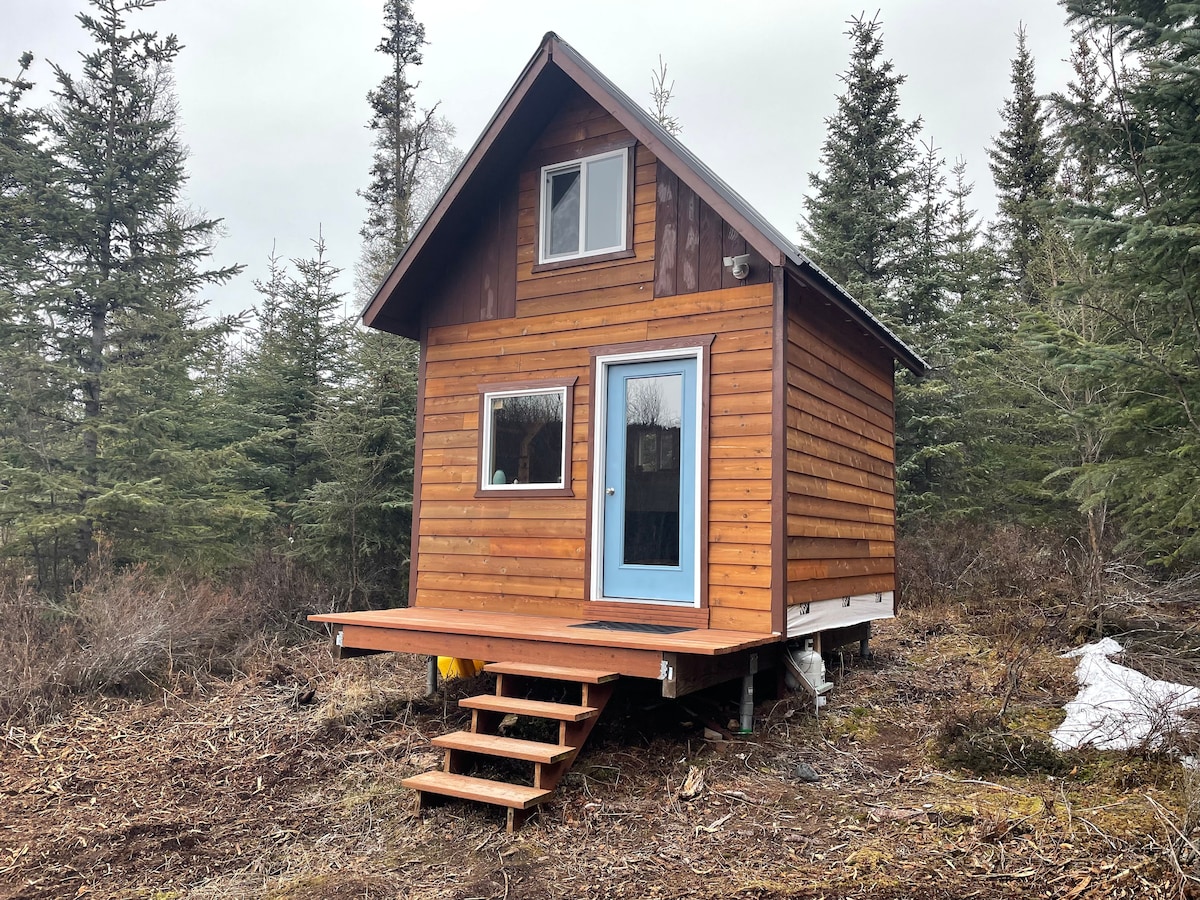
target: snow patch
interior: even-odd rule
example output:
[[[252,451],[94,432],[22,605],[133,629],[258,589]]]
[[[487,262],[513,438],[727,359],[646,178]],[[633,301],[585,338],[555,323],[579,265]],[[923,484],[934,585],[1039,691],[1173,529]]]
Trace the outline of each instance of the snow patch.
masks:
[[[1065,705],[1066,719],[1051,734],[1052,743],[1061,750],[1090,746],[1102,750],[1122,750],[1160,744],[1165,736],[1187,726],[1180,714],[1187,709],[1200,706],[1200,688],[1157,680],[1112,661],[1108,657],[1122,652],[1122,647],[1110,637],[1063,654],[1063,658],[1079,658],[1075,675],[1081,687],[1075,699]]]

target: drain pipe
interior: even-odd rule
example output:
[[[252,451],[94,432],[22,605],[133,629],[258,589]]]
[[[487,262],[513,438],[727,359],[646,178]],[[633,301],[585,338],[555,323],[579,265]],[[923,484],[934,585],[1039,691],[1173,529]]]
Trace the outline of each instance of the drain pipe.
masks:
[[[749,673],[743,676],[741,697],[739,709],[740,724],[738,733],[745,734],[753,733],[754,690],[754,680],[758,670],[758,654],[754,653],[749,656]]]
[[[743,675],[740,708],[740,734],[750,734],[753,730],[754,688],[754,674]]]
[[[426,696],[432,696],[436,693],[438,685],[438,659],[435,655],[427,658],[427,681]]]

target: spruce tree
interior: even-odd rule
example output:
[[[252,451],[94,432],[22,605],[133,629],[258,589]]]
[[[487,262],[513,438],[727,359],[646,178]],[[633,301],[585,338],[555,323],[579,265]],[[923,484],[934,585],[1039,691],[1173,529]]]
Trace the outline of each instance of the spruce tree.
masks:
[[[77,17],[94,44],[76,74],[54,65],[57,103],[48,111],[24,112],[18,103],[27,83],[20,77],[2,82],[0,201],[5,225],[0,240],[3,274],[0,364],[4,376],[4,425],[0,425],[0,524],[9,547],[33,560],[43,588],[61,594],[89,562],[101,533],[117,561],[226,562],[246,544],[243,524],[257,516],[253,497],[239,498],[228,473],[237,466],[237,452],[204,441],[209,424],[198,401],[210,361],[234,322],[205,320],[200,289],[227,279],[234,269],[214,270],[204,267],[217,222],[182,209],[186,154],[176,132],[171,70],[179,42],[127,27],[127,17],[152,5],[151,0],[93,0],[92,11]]]
[[[1111,101],[1098,104],[1093,117],[1076,95],[1063,130],[1074,146],[1092,140],[1100,143],[1099,179],[1094,201],[1079,195],[1066,211],[1075,246],[1096,276],[1083,285],[1091,289],[1085,305],[1095,340],[1077,344],[1100,384],[1106,385],[1105,457],[1084,469],[1094,490],[1100,484],[1122,531],[1125,548],[1165,565],[1194,564],[1200,557],[1200,268],[1196,262],[1195,222],[1200,221],[1200,123],[1195,99],[1200,95],[1200,28],[1192,4],[1149,4],[1136,0],[1070,0],[1065,4],[1073,24],[1101,49]]]
[[[322,571],[337,573],[348,606],[362,606],[397,601],[408,576],[409,538],[411,531],[413,460],[417,363],[415,342],[400,340],[391,335],[358,330],[351,333],[350,367],[343,390],[324,406],[312,429],[310,443],[324,463],[325,476],[306,491],[295,512],[299,535],[298,552]],[[405,361],[398,356],[406,351],[415,357]]]
[[[153,0],[91,0],[96,12],[77,17],[96,45],[85,55],[79,77],[55,65],[58,104],[48,120],[71,206],[71,236],[63,261],[69,283],[50,312],[65,330],[59,349],[66,364],[79,373],[80,416],[79,443],[74,462],[81,484],[77,500],[81,520],[74,550],[75,565],[86,565],[94,545],[95,501],[103,496],[109,509],[124,491],[129,502],[141,502],[124,473],[108,472],[110,435],[133,423],[133,417],[161,410],[165,400],[141,394],[147,384],[146,371],[171,356],[185,367],[176,369],[174,377],[186,379],[187,355],[205,335],[183,335],[198,319],[202,303],[196,291],[227,279],[235,269],[203,269],[218,221],[179,213],[185,179],[185,152],[176,130],[169,69],[179,50],[178,39],[127,28],[126,15],[153,6]]]
[[[990,267],[984,255],[985,249],[981,244],[981,229],[977,210],[970,207],[974,184],[967,179],[965,158],[958,157],[951,169],[951,176],[947,192],[947,210],[944,265],[947,306],[951,310],[963,307],[982,292]]]
[[[949,223],[944,160],[932,139],[921,143],[921,150],[916,167],[916,205],[913,217],[913,239],[905,270],[905,279],[894,309],[894,317],[900,322],[920,332],[926,344],[932,343],[943,314],[948,286],[947,264]]]
[[[1065,92],[1051,97],[1053,115],[1060,140],[1060,194],[1084,204],[1094,203],[1099,196],[1104,176],[1105,156],[1113,144],[1112,137],[1105,133],[1107,114],[1104,107],[1109,100],[1101,77],[1098,59],[1086,35],[1077,33],[1070,61],[1074,75]]]
[[[24,96],[33,85],[29,78],[33,55],[24,53],[14,77],[0,77],[0,423],[0,552],[28,558],[40,588],[60,594],[73,575],[68,556],[80,521],[74,501],[81,487],[75,474],[58,463],[71,452],[70,396],[75,384],[72,374],[54,362],[59,344],[56,321],[44,313],[62,289],[54,277],[68,234],[68,202],[59,182],[60,171],[43,133],[41,113],[25,105]]]
[[[314,484],[328,477],[327,460],[313,438],[313,429],[325,410],[345,384],[350,333],[343,306],[344,296],[334,285],[339,271],[328,258],[323,237],[315,238],[313,257],[292,259],[290,268],[271,252],[268,278],[254,282],[261,297],[256,324],[249,332],[254,346],[236,362],[230,391],[243,414],[244,437],[252,464],[253,484],[261,488],[271,507],[279,534],[293,535],[295,507]]]
[[[960,412],[947,377],[952,358],[945,353],[947,338],[945,312],[948,283],[946,260],[949,222],[945,188],[944,162],[936,145],[930,140],[923,142],[916,169],[912,241],[893,308],[893,319],[906,338],[930,349],[926,354],[932,370],[921,379],[904,370],[898,374],[896,382],[896,424],[897,478],[899,484],[898,511],[902,522],[944,516],[949,499],[955,494],[953,483],[964,452],[961,436],[955,433]]]
[[[368,126],[374,134],[375,150],[371,170],[371,182],[362,193],[369,209],[361,233],[365,241],[386,260],[393,261],[401,252],[417,223],[413,191],[419,166],[428,150],[428,136],[435,120],[435,110],[418,113],[414,96],[413,72],[422,62],[421,48],[425,43],[425,27],[414,19],[410,0],[386,0],[384,7],[385,35],[376,49],[389,59],[389,73],[367,96],[373,114]]]
[[[1038,269],[1044,264],[1045,244],[1057,166],[1047,127],[1047,114],[1036,91],[1034,60],[1027,47],[1025,30],[1022,25],[1017,32],[1017,52],[1012,61],[1010,80],[1013,94],[1005,100],[1001,113],[1003,126],[988,152],[998,197],[996,236],[1001,247],[1004,271],[1017,298],[1027,304],[1037,304],[1044,298],[1044,273]]]
[[[334,402],[327,406],[313,429],[313,439],[329,475],[310,489],[296,512],[302,524],[299,552],[330,570],[350,573],[347,601],[354,604],[399,603],[405,598],[410,548],[418,357],[417,344],[391,334],[369,331],[352,334],[348,362],[351,372]],[[389,58],[389,73],[368,97],[373,112],[370,126],[376,136],[370,186],[361,194],[367,202],[362,256],[357,270],[360,299],[365,304],[411,239],[419,221],[431,207],[462,155],[453,145],[454,128],[433,109],[417,111],[413,70],[420,64],[425,28],[413,18],[410,0],[387,0],[384,7],[385,36],[377,49]]]
[[[841,77],[846,89],[838,98],[836,112],[826,121],[827,131],[821,154],[821,172],[808,175],[812,193],[805,201],[805,219],[800,225],[808,253],[832,278],[875,311],[890,319],[901,313],[896,299],[908,264],[914,229],[912,206],[918,189],[915,141],[921,121],[906,121],[899,112],[899,89],[906,78],[895,73],[892,62],[884,59],[880,22],[859,17],[850,21],[851,58],[848,70]]]

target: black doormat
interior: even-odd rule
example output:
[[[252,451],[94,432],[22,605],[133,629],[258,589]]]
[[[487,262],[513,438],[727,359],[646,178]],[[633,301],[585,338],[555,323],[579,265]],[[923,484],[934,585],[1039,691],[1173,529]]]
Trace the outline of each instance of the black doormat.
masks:
[[[595,621],[572,625],[568,627],[598,629],[602,630],[636,632],[659,634],[672,634],[696,630],[691,627],[659,624],[648,624],[611,621]]]

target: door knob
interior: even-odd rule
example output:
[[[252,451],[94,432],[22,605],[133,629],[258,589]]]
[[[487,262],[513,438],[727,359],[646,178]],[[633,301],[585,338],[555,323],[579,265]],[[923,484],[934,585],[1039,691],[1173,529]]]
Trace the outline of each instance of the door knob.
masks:
[[[607,488],[606,489],[606,494],[610,496],[616,495],[615,494],[615,489],[611,487]]]

